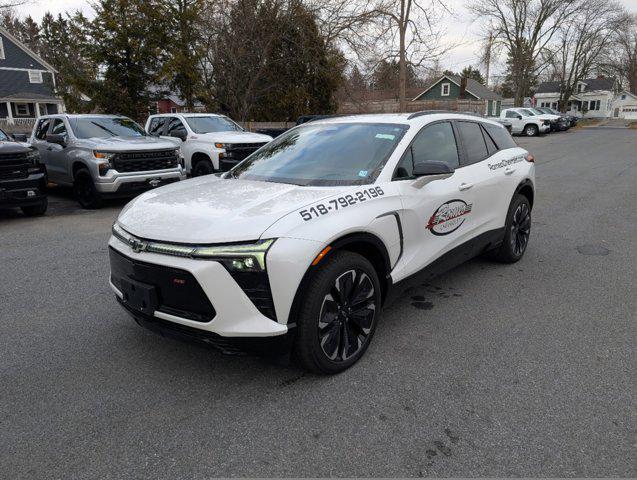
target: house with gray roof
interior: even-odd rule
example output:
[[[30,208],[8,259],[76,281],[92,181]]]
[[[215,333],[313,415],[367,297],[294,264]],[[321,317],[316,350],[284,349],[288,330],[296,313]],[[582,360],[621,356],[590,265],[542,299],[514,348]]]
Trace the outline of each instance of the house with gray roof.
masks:
[[[55,95],[55,78],[56,70],[12,35],[5,29],[0,27],[0,125],[10,130],[23,129],[30,129],[40,115],[60,113],[64,111],[64,103],[62,99]]]
[[[586,79],[578,82],[575,91],[567,103],[566,109],[568,113],[579,116],[589,118],[602,118],[611,117],[613,112],[613,106],[618,88],[618,84],[615,78],[609,78],[601,77]],[[558,104],[560,96],[560,82],[544,82],[539,85],[533,98],[536,106],[558,109]]]
[[[459,76],[443,74],[440,78],[435,81],[422,92],[415,97],[412,101],[436,100],[459,100],[463,99],[481,101],[485,101],[485,109],[484,113],[488,116],[500,116],[502,97],[477,81],[470,78],[463,78]]]

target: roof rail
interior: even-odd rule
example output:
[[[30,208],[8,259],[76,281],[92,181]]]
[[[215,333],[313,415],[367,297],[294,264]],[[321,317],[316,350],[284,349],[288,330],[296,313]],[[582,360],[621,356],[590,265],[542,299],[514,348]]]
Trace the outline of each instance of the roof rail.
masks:
[[[483,115],[478,113],[466,111],[441,110],[425,110],[423,111],[415,112],[408,116],[408,120],[422,116],[428,115],[439,114],[458,114],[469,115],[473,116],[484,117]]]

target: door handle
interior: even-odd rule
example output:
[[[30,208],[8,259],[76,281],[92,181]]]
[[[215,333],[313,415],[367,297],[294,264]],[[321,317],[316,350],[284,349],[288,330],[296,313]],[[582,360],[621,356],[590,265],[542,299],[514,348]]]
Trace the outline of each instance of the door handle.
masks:
[[[473,184],[471,183],[461,183],[459,186],[459,190],[462,191],[468,190],[469,189],[473,187]]]
[[[510,175],[515,172],[516,169],[512,167],[506,167],[504,171],[504,172],[506,175]]]

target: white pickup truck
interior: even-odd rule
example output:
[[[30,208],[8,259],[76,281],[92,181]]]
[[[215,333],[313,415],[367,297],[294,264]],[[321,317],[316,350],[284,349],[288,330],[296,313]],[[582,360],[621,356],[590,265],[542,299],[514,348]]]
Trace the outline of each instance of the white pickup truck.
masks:
[[[219,114],[199,113],[173,113],[152,115],[148,118],[145,128],[149,135],[171,139],[179,145],[184,158],[186,172],[192,176],[199,176],[221,171],[227,171],[249,155],[273,139],[269,136],[261,134],[247,132],[230,118]]]
[[[544,133],[548,133],[551,129],[551,120],[543,118],[539,116],[533,115],[524,108],[510,108],[502,110],[500,118],[510,121],[512,126],[511,131],[512,134],[520,134],[528,136],[536,136]]]

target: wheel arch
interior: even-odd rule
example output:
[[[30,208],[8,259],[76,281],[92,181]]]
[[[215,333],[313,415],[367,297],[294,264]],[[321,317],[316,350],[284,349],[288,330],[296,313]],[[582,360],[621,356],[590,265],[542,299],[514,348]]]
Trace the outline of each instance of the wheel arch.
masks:
[[[526,179],[517,186],[515,193],[522,195],[528,199],[531,209],[533,208],[535,192],[534,191],[534,185],[530,179]]]
[[[192,170],[199,161],[210,161],[215,169],[218,169],[218,167],[215,167],[214,162],[212,158],[209,154],[199,150],[200,151],[197,151],[193,152],[190,158],[190,169]]]
[[[87,164],[84,162],[80,160],[75,160],[72,165],[71,174],[72,172],[72,179],[74,180],[76,175],[79,170],[84,169],[89,170],[89,174],[90,174],[90,170]]]
[[[379,237],[372,233],[368,232],[354,232],[335,239],[329,243],[330,249],[317,265],[310,265],[306,271],[296,291],[292,304],[288,318],[288,322],[293,321],[296,317],[302,300],[302,296],[308,283],[323,261],[327,260],[335,251],[347,251],[359,254],[368,260],[377,272],[381,289],[381,302],[384,304],[391,285],[391,263],[388,251],[384,243]]]

